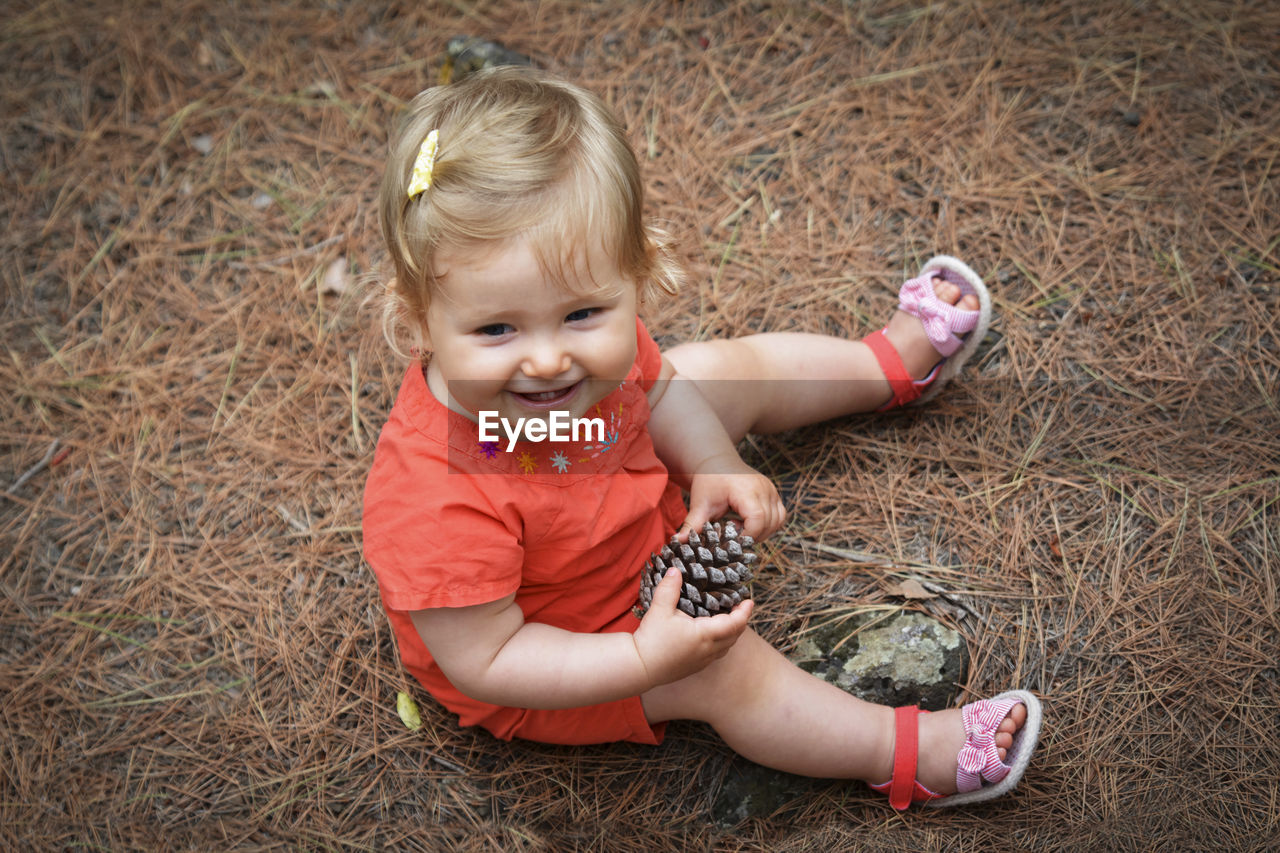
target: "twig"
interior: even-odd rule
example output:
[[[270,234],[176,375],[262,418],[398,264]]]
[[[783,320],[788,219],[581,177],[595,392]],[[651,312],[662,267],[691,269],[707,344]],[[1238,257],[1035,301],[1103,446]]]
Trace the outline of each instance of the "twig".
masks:
[[[283,504],[277,504],[276,509],[283,519],[297,530],[304,533],[309,531],[309,527],[305,523],[293,516]]]
[[[431,760],[459,774],[467,774],[466,770],[458,765],[448,761],[434,754],[430,755]]]
[[[49,446],[42,458],[25,472],[7,488],[6,493],[12,494],[33,477],[49,465],[60,445],[60,440],[55,438]]]
[[[954,594],[947,591],[940,585],[922,578],[915,579],[927,590],[936,594],[976,618],[979,618],[979,614],[975,611],[962,599]]]
[[[921,569],[932,568],[926,564],[896,561],[863,552],[831,546],[795,537],[778,537],[787,544],[811,548],[815,550],[863,564],[893,569],[902,568],[916,568]],[[927,590],[943,598],[954,605],[961,608],[974,617],[979,619],[979,614],[960,598],[936,583],[919,577],[914,578]]]
[[[297,251],[277,256],[266,260],[251,262],[234,261],[230,263],[231,268],[239,270],[258,269],[268,269],[294,259],[315,253],[345,239],[345,233],[340,233],[315,244]]]
[[[845,559],[855,561],[861,564],[890,568],[900,568],[904,567],[927,568],[925,564],[895,561],[882,557],[863,552],[831,546],[797,537],[779,536],[778,540],[787,544],[808,548]]]

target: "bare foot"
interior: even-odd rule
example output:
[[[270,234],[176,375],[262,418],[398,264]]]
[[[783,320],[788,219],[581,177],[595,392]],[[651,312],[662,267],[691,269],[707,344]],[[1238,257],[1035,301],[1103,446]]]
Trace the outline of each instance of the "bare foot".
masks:
[[[886,336],[901,357],[906,368],[913,379],[923,379],[942,358],[929,341],[919,319],[902,311],[896,311],[887,326]],[[936,276],[932,280],[935,294],[940,300],[967,310],[980,310],[979,299],[973,294],[961,296],[962,292],[958,286]]]
[[[956,791],[957,756],[966,739],[959,708],[918,716],[919,739],[917,778],[921,785],[939,794],[950,794]],[[1025,723],[1027,715],[1026,707],[1020,703],[1013,707],[998,727],[995,736],[997,751],[1002,761],[1006,759],[1008,749],[1012,746],[1013,736]]]

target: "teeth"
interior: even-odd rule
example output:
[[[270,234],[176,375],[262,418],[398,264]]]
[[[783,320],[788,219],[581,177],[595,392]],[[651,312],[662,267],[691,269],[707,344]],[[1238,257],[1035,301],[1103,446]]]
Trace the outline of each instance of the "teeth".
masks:
[[[573,386],[567,386],[563,388],[537,392],[517,392],[521,396],[533,402],[545,402],[553,400],[567,393]]]

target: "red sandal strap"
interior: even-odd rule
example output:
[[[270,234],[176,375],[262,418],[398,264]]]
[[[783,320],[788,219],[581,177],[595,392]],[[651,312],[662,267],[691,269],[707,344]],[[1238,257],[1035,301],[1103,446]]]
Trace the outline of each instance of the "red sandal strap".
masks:
[[[915,792],[918,749],[918,706],[904,706],[895,709],[895,745],[893,774],[889,791],[889,802],[892,807],[900,811],[909,808]]]
[[[887,782],[869,785],[873,790],[888,795],[891,806],[900,811],[905,810],[912,803],[920,803],[942,798],[943,796],[921,785],[916,778],[918,766],[918,720],[920,715],[930,713],[915,706],[895,708],[895,743],[893,775]]]
[[[870,334],[862,339],[874,355],[893,392],[893,399],[882,408],[887,409],[903,406],[918,398],[923,391],[923,387],[914,381],[907,370],[899,354],[881,330]]]

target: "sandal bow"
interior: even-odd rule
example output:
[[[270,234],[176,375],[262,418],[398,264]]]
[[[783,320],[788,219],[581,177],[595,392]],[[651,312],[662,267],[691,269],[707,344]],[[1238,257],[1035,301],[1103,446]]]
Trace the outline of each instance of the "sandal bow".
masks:
[[[981,700],[962,707],[962,722],[967,737],[958,754],[957,787],[961,793],[981,789],[984,780],[990,783],[1000,782],[1010,771],[1011,767],[1000,760],[994,737],[997,728],[1018,701],[1017,697],[1000,700]]]
[[[941,356],[950,357],[964,344],[958,335],[974,330],[978,322],[980,311],[962,309],[938,299],[934,292],[932,284],[933,273],[927,273],[905,282],[899,291],[899,309],[919,318],[930,342]]]

